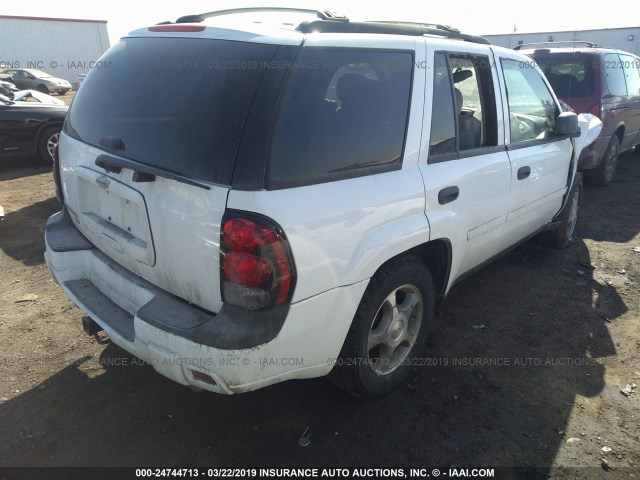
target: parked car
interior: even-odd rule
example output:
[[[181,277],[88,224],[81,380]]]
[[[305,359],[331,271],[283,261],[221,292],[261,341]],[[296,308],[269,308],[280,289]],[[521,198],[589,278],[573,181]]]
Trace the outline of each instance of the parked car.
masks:
[[[66,94],[72,87],[70,83],[66,80],[54,77],[47,73],[39,70],[31,69],[6,69],[0,73],[10,76],[13,82],[19,89],[24,90],[31,89],[39,91],[46,94],[55,93],[62,95]]]
[[[13,99],[15,92],[18,92],[19,90],[12,82],[8,82],[0,80],[0,94],[11,99]]]
[[[38,155],[40,159],[46,163],[51,164],[53,149],[57,144],[68,107],[63,105],[52,105],[36,101],[14,101],[0,94],[0,159],[15,157]],[[29,95],[32,100],[36,98]]]
[[[579,163],[579,169],[585,172],[586,180],[595,185],[603,186],[609,184],[614,176],[619,154],[640,144],[640,57],[627,52],[598,47],[588,42],[573,42],[571,47],[559,47],[567,42],[546,42],[531,50],[526,44],[518,48],[533,59],[544,72],[558,97],[566,102],[578,113],[590,113],[599,117],[603,123],[603,129],[597,141],[582,152]]]
[[[33,90],[24,90],[20,91],[13,91],[13,100],[23,102],[31,102],[43,104],[54,105],[66,105],[63,101],[58,98]]]
[[[152,365],[158,372],[182,384],[225,394],[249,391],[289,379],[325,376],[356,396],[375,397],[389,393],[406,379],[412,364],[422,354],[436,306],[456,282],[504,252],[540,233],[556,248],[572,243],[582,192],[581,176],[574,175],[581,142],[577,114],[563,111],[544,76],[523,54],[491,45],[484,39],[439,26],[377,22],[352,22],[326,12],[314,12],[292,26],[243,21],[223,22],[235,13],[280,14],[283,9],[242,9],[191,16],[131,33],[101,57],[111,68],[92,71],[75,97],[63,129],[54,168],[62,210],[49,219],[45,232],[47,266],[71,300],[89,315],[82,320],[86,333],[106,332],[113,342]]]

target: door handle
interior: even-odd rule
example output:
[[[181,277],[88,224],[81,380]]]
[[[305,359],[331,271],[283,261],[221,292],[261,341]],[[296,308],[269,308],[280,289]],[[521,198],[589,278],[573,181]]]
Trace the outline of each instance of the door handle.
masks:
[[[522,180],[530,176],[531,170],[529,166],[525,166],[518,169],[517,176],[518,180]]]
[[[439,204],[443,205],[454,201],[458,198],[459,194],[459,189],[456,185],[442,189],[438,194],[438,200]]]

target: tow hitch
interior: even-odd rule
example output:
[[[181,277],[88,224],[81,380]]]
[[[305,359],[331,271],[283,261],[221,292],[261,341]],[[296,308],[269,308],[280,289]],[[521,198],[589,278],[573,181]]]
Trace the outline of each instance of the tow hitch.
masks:
[[[84,332],[89,336],[93,336],[104,330],[99,324],[97,324],[90,316],[84,316],[82,319],[82,324]]]

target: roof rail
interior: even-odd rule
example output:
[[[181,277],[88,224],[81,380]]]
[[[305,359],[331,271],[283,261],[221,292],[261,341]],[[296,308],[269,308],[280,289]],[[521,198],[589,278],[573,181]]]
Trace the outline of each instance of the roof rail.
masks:
[[[251,7],[243,8],[228,9],[199,14],[183,16],[177,19],[175,23],[199,23],[208,18],[243,13],[273,12],[315,14],[318,19],[302,21],[295,29],[302,33],[359,33],[382,34],[410,35],[415,36],[432,35],[457,39],[480,44],[490,44],[489,40],[483,37],[464,34],[454,28],[445,25],[396,21],[378,21],[350,22],[346,16],[326,10],[320,10],[300,8],[278,7]]]
[[[470,42],[482,44],[491,44],[490,41],[483,37],[464,34],[453,28],[440,25],[436,25],[421,23],[376,21],[356,22],[342,21],[342,22],[319,20],[310,20],[302,22],[296,29],[303,33],[358,33],[408,35],[415,36],[432,35],[463,40]]]
[[[374,20],[366,22],[383,23],[397,25],[415,26],[419,26],[425,28],[434,28],[446,31],[460,33],[460,30],[454,27],[448,25],[427,23],[421,22],[395,21],[383,20]]]
[[[598,45],[592,42],[576,40],[577,41],[568,40],[566,41],[539,42],[534,42],[525,44],[521,44],[514,47],[514,50],[521,50],[522,48],[537,45],[554,47],[559,45],[557,44],[583,44],[587,46],[592,48],[594,47],[598,47]]]
[[[243,13],[275,12],[284,13],[296,13],[315,14],[319,19],[344,22],[348,22],[348,19],[343,15],[326,10],[320,10],[299,8],[279,7],[250,7],[244,8],[226,9],[205,13],[183,16],[177,19],[175,23],[199,23],[208,18]]]

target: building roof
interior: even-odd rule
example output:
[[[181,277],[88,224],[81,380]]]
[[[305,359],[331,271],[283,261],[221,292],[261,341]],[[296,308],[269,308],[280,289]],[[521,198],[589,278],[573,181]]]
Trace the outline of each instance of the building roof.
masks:
[[[551,31],[531,32],[517,32],[513,33],[491,34],[483,34],[484,36],[497,37],[522,36],[526,35],[547,34],[557,34],[566,33],[570,34],[586,32],[604,32],[614,30],[632,30],[639,29],[640,26],[630,26],[626,27],[600,28],[591,28],[568,30]]]
[[[60,18],[40,17],[18,16],[0,15],[0,19],[30,20],[41,21],[69,22],[94,23],[107,23],[107,20],[101,20],[79,19]]]

